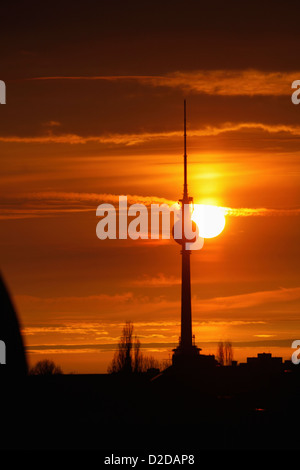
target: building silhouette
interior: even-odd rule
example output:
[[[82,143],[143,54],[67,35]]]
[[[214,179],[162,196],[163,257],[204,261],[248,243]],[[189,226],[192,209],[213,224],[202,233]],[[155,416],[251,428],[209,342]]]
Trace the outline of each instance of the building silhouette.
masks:
[[[262,352],[264,353],[259,353],[258,352],[257,357],[247,357],[247,367],[253,368],[251,369],[266,371],[264,370],[273,371],[281,370],[283,365],[283,361],[282,357],[273,357],[271,353],[266,353]]]

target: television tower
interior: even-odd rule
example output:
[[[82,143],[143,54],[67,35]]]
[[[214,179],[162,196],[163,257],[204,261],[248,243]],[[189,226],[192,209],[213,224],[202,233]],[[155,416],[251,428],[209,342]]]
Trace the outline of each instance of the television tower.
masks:
[[[181,200],[182,220],[182,249],[181,253],[182,257],[182,274],[181,297],[181,338],[180,342],[182,350],[187,352],[191,350],[192,346],[192,323],[191,300],[191,290],[190,267],[190,259],[191,251],[186,249],[186,243],[191,241],[185,239],[185,228],[186,218],[190,216],[191,214],[189,210],[190,206],[193,202],[193,198],[188,196],[187,173],[187,162],[186,139],[186,100],[184,100],[184,175],[183,196]]]
[[[174,352],[172,360],[173,364],[174,365],[182,363],[193,363],[199,356],[200,349],[193,344],[192,325],[191,292],[190,259],[191,251],[187,249],[187,245],[195,240],[186,239],[185,226],[192,213],[193,198],[189,196],[188,192],[187,175],[187,171],[186,120],[186,100],[184,100],[184,173],[183,196],[180,200],[181,206],[182,237],[179,239],[175,239],[181,246],[182,263],[181,284],[181,334],[178,347],[173,350]],[[195,223],[193,229],[195,232]]]

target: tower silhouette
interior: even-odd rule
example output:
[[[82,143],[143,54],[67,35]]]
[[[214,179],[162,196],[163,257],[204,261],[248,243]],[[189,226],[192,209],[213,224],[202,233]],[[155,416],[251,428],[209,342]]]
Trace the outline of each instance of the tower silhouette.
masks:
[[[194,233],[196,226],[191,220],[193,203],[193,198],[189,196],[188,192],[187,175],[187,147],[186,143],[187,139],[186,124],[186,100],[184,100],[184,173],[183,196],[180,200],[181,206],[181,211],[182,235],[180,239],[175,239],[181,246],[182,267],[181,280],[181,335],[179,341],[179,345],[173,351],[172,364],[175,366],[179,365],[188,366],[194,366],[200,364],[214,364],[215,360],[214,356],[210,356],[200,355],[201,348],[199,348],[194,344],[192,330],[191,286],[190,261],[191,251],[187,248],[187,244],[195,241],[196,235],[193,240],[186,238],[186,232],[185,228],[188,222],[193,228]]]

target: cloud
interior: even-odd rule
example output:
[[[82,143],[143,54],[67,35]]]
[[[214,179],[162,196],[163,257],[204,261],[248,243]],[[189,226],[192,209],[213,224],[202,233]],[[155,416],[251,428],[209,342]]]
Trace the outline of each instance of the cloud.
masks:
[[[26,339],[28,350],[52,350],[57,349],[74,350],[83,349],[87,350],[92,349],[115,349],[124,326],[124,322],[82,322],[73,320],[68,323],[57,325],[58,324],[31,325],[21,330]],[[178,332],[180,325],[180,321],[159,321],[153,320],[148,322],[138,321],[134,323],[135,330],[144,348],[174,346],[177,340]],[[266,324],[262,321],[243,321],[239,320],[229,321],[221,320],[223,321],[193,321],[194,330],[199,334],[204,331],[207,333],[209,327],[213,332],[224,327],[234,327]]]
[[[115,205],[118,210],[119,199],[120,195],[104,193],[94,193],[56,192],[50,191],[48,192],[26,193],[17,195],[13,195],[9,198],[3,198],[0,205],[1,209],[0,220],[19,219],[27,218],[46,217],[53,216],[64,213],[96,212],[98,205],[105,203],[110,203]],[[172,206],[176,201],[156,196],[127,195],[127,201],[128,205],[135,204],[142,204],[146,206],[153,204],[165,204]]]
[[[48,217],[55,216],[64,213],[72,213],[95,212],[98,205],[105,203],[112,203],[117,210],[120,195],[105,193],[63,192],[44,191],[46,192],[24,193],[17,195],[12,195],[8,198],[2,198],[0,220],[21,219],[27,218]],[[223,207],[224,215],[231,217],[277,216],[292,216],[300,214],[300,208],[286,208],[282,209],[270,208],[237,208]],[[148,207],[152,204],[165,204],[172,206],[178,201],[156,196],[127,195],[127,200],[128,206],[132,204],[143,204]]]
[[[261,338],[268,338],[277,336],[278,335],[270,334],[256,334],[253,336]]]
[[[169,317],[170,312],[179,309],[179,301],[175,300],[168,300],[164,296],[150,297],[142,294],[136,295],[132,292],[126,292],[113,295],[104,294],[85,296],[51,297],[41,297],[25,295],[16,295],[15,300],[19,310],[24,316],[24,325],[32,324],[38,318],[40,326],[42,318],[45,323],[51,322],[51,317],[55,318],[55,324],[58,318],[60,322],[80,321],[84,318],[85,322],[91,322],[99,321],[99,317],[103,321],[111,320],[118,321],[139,321],[144,318],[157,314],[162,315],[161,319]]]
[[[229,216],[238,217],[242,217],[263,216],[292,216],[300,214],[300,208],[275,209],[269,208],[223,208],[225,215]]]
[[[0,142],[5,143],[40,144],[54,144],[81,145],[90,143],[127,146],[133,146],[158,140],[182,139],[182,130],[173,130],[175,131],[157,132],[125,133],[124,134],[116,133],[111,133],[100,135],[94,135],[86,136],[72,133],[66,134],[55,134],[51,131],[45,135],[29,136],[0,136]],[[269,134],[283,136],[287,134],[296,137],[300,137],[300,126],[280,124],[275,125],[256,122],[241,122],[237,123],[227,122],[217,126],[212,126],[208,125],[198,129],[189,129],[189,139],[216,136],[231,132],[239,132],[243,130],[250,131],[261,131]]]
[[[300,287],[294,287],[292,288],[283,288],[267,291],[260,291],[224,297],[218,297],[210,299],[201,300],[197,299],[194,303],[195,308],[197,311],[212,312],[218,312],[249,308],[267,304],[288,302],[300,299]]]
[[[269,96],[278,96],[291,94],[291,85],[294,80],[300,78],[300,72],[266,72],[252,69],[231,71],[225,70],[202,70],[187,72],[181,72],[177,71],[160,76],[142,75],[104,76],[59,76],[35,77],[27,80],[49,81],[54,80],[58,81],[61,80],[98,81],[120,82],[133,81],[146,86],[155,87],[160,87],[177,88],[198,93],[227,96],[239,96],[243,95],[250,96],[260,95]]]
[[[61,125],[61,122],[52,120],[48,121],[44,123],[43,122],[43,126],[48,127],[57,127]]]
[[[168,298],[162,295],[158,296],[150,296],[142,294],[136,295],[132,291],[119,294],[111,295],[104,294],[87,296],[53,297],[46,298],[23,295],[16,296],[16,301],[20,311],[24,316],[24,324],[34,326],[38,317],[39,321],[37,326],[42,327],[52,322],[52,317],[56,325],[58,317],[61,323],[82,323],[82,317],[85,323],[96,323],[101,319],[103,323],[101,330],[109,331],[103,324],[113,320],[117,322],[130,320],[136,323],[144,322],[151,315],[153,322],[174,319],[174,312],[180,312],[180,300]],[[261,307],[284,304],[285,310],[288,302],[300,301],[300,287],[282,288],[266,291],[261,291],[222,297],[215,297],[204,299],[193,297],[193,310],[195,314],[194,320],[195,322],[200,314],[201,322],[223,320],[226,314],[226,321],[248,321],[261,320]],[[264,313],[263,320],[265,321],[268,316]],[[40,325],[43,318],[44,325]],[[252,309],[251,314],[248,309]]]
[[[152,277],[145,276],[144,278],[136,280],[131,283],[135,286],[146,287],[167,287],[181,284],[181,279],[174,276],[166,276],[162,273],[160,273],[156,276]]]
[[[36,193],[29,193],[21,196],[38,201],[52,201],[60,203],[63,201],[77,202],[92,202],[99,203],[106,202],[119,203],[119,199],[120,195],[105,193],[94,193],[60,192],[40,192]],[[160,197],[154,196],[126,195],[128,204],[138,203],[146,205],[155,204],[166,204],[171,205],[176,203],[176,201]]]

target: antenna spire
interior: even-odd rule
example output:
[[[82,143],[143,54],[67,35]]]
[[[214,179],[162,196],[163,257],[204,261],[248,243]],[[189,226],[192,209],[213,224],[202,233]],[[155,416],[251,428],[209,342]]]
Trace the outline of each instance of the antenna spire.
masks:
[[[188,197],[187,180],[187,162],[186,143],[186,100],[184,100],[184,183],[183,198]]]

